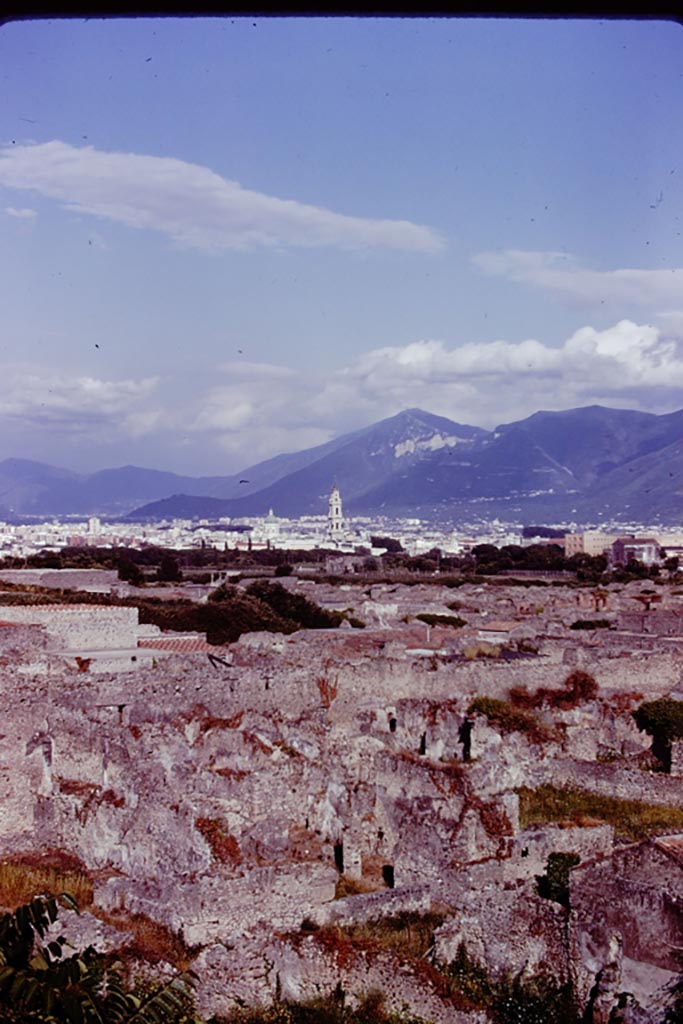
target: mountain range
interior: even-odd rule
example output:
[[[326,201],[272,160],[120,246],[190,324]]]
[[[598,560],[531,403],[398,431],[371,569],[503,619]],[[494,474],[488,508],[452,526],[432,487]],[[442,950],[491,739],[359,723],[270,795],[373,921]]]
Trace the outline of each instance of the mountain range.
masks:
[[[192,477],[129,466],[84,475],[40,463],[16,459],[0,461],[0,515],[103,515],[153,519],[263,515],[271,508],[282,517],[325,513],[331,484],[338,483],[347,513],[469,522],[495,517],[518,522],[584,522],[616,521],[676,523],[682,519],[683,481],[683,410],[664,415],[593,406],[558,412],[539,412],[489,432],[414,408],[302,452],[280,455],[228,476]]]

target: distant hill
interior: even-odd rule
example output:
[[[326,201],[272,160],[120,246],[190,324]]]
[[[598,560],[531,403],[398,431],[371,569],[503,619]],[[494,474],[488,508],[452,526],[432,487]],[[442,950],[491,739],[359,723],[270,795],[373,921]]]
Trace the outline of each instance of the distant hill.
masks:
[[[86,475],[28,460],[8,459],[0,464],[0,507],[0,514],[76,514],[125,515],[129,518],[205,518],[263,515],[272,507],[278,515],[325,514],[331,483],[339,484],[347,513],[381,515],[414,515],[468,521],[496,517],[521,522],[565,521],[590,522],[613,520],[681,522],[683,505],[683,410],[662,415],[592,406],[557,412],[542,411],[489,432],[414,408],[312,448],[271,458],[232,475],[196,478],[127,466]]]
[[[410,409],[309,452],[318,455],[300,468],[253,494],[227,501],[218,506],[212,503],[213,514],[236,516],[265,515],[271,507],[281,516],[325,513],[332,481],[337,481],[347,508],[363,502],[364,495],[373,491],[380,484],[405,475],[416,465],[428,462],[437,451],[467,451],[487,437],[487,432],[479,428],[465,425],[415,409]],[[192,514],[202,516],[201,505],[184,494],[137,509],[131,516],[168,517]],[[258,468],[244,470],[244,477],[251,480],[257,473]]]

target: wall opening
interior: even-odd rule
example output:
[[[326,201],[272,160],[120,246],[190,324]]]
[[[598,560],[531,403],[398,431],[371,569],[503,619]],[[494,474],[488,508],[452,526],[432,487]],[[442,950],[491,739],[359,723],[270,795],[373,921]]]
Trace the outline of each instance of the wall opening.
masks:
[[[334,859],[335,865],[340,874],[344,873],[344,853],[343,842],[334,843]]]
[[[394,888],[395,883],[394,872],[394,866],[386,864],[382,866],[382,877],[384,882],[386,886],[390,888]]]
[[[391,717],[389,720],[389,729],[391,733],[395,733],[396,731],[397,725],[397,721],[395,717]]]
[[[422,756],[426,754],[426,733],[423,733],[421,737],[420,742],[418,753]]]

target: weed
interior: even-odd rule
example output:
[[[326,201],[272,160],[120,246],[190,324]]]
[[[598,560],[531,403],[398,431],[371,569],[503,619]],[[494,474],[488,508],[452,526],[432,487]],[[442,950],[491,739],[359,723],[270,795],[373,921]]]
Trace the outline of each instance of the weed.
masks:
[[[470,704],[468,708],[468,714],[480,713],[484,715],[504,733],[517,732],[525,733],[533,742],[541,742],[552,738],[552,733],[546,728],[542,724],[534,714],[515,706],[511,703],[497,698],[485,697],[477,697]]]
[[[133,957],[152,964],[166,962],[181,970],[188,969],[197,953],[183,942],[182,938],[165,925],[153,920],[141,913],[132,913],[126,910],[109,911],[98,907],[93,907],[93,914],[106,923],[122,931],[132,933],[134,940],[122,949],[127,957]]]
[[[0,905],[11,909],[29,902],[38,893],[53,895],[67,892],[81,908],[90,907],[93,897],[93,882],[85,866],[77,857],[59,850],[49,850],[39,854],[29,853],[8,858],[0,863]]]
[[[520,824],[522,829],[552,822],[583,826],[602,822],[614,826],[616,838],[634,841],[654,835],[683,830],[683,808],[664,805],[654,805],[639,801],[619,799],[594,793],[575,787],[559,787],[551,785],[544,785],[534,789],[523,787],[517,790],[520,800]]]

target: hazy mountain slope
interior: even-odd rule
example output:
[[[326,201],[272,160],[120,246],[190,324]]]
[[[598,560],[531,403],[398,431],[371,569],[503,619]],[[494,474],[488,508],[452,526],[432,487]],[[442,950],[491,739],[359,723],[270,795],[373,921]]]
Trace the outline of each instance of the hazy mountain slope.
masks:
[[[226,501],[220,514],[234,516],[266,514],[271,507],[280,515],[325,514],[331,485],[336,481],[346,500],[352,500],[412,466],[430,458],[437,451],[458,451],[467,449],[487,436],[485,431],[414,409],[405,411],[362,430],[346,436],[331,451],[328,445],[316,450],[324,453],[317,460],[252,495]],[[156,503],[132,513],[144,516],[188,515],[187,510],[200,508],[198,503],[185,501],[182,495],[169,501]]]
[[[629,410],[591,406],[556,412],[540,411],[523,420],[497,427],[493,435],[523,432],[549,456],[574,476],[576,485],[586,487],[612,469],[648,451],[656,450],[670,443],[683,432],[683,414],[679,413],[663,416]]]
[[[32,506],[40,496],[52,487],[64,485],[71,487],[76,486],[82,478],[79,474],[65,469],[30,460],[10,458],[0,462],[0,503],[5,507],[17,513],[23,512]]]
[[[42,485],[23,495],[20,511],[29,514],[114,514],[123,513],[138,504],[184,490],[196,494],[205,494],[215,483],[216,477],[196,478],[180,476],[172,473],[129,466],[100,471],[89,475],[76,475],[46,479]]]
[[[84,475],[25,460],[9,459],[0,464],[0,504],[17,513],[48,514],[112,514],[154,517],[184,517],[265,515],[271,506],[278,515],[325,514],[331,483],[340,485],[346,512],[453,516],[461,518],[490,514],[520,520],[544,516],[566,521],[599,521],[611,518],[635,521],[679,521],[683,507],[683,411],[660,415],[592,406],[558,412],[540,412],[488,432],[413,408],[313,448],[263,461],[231,476],[195,478],[130,466]]]

